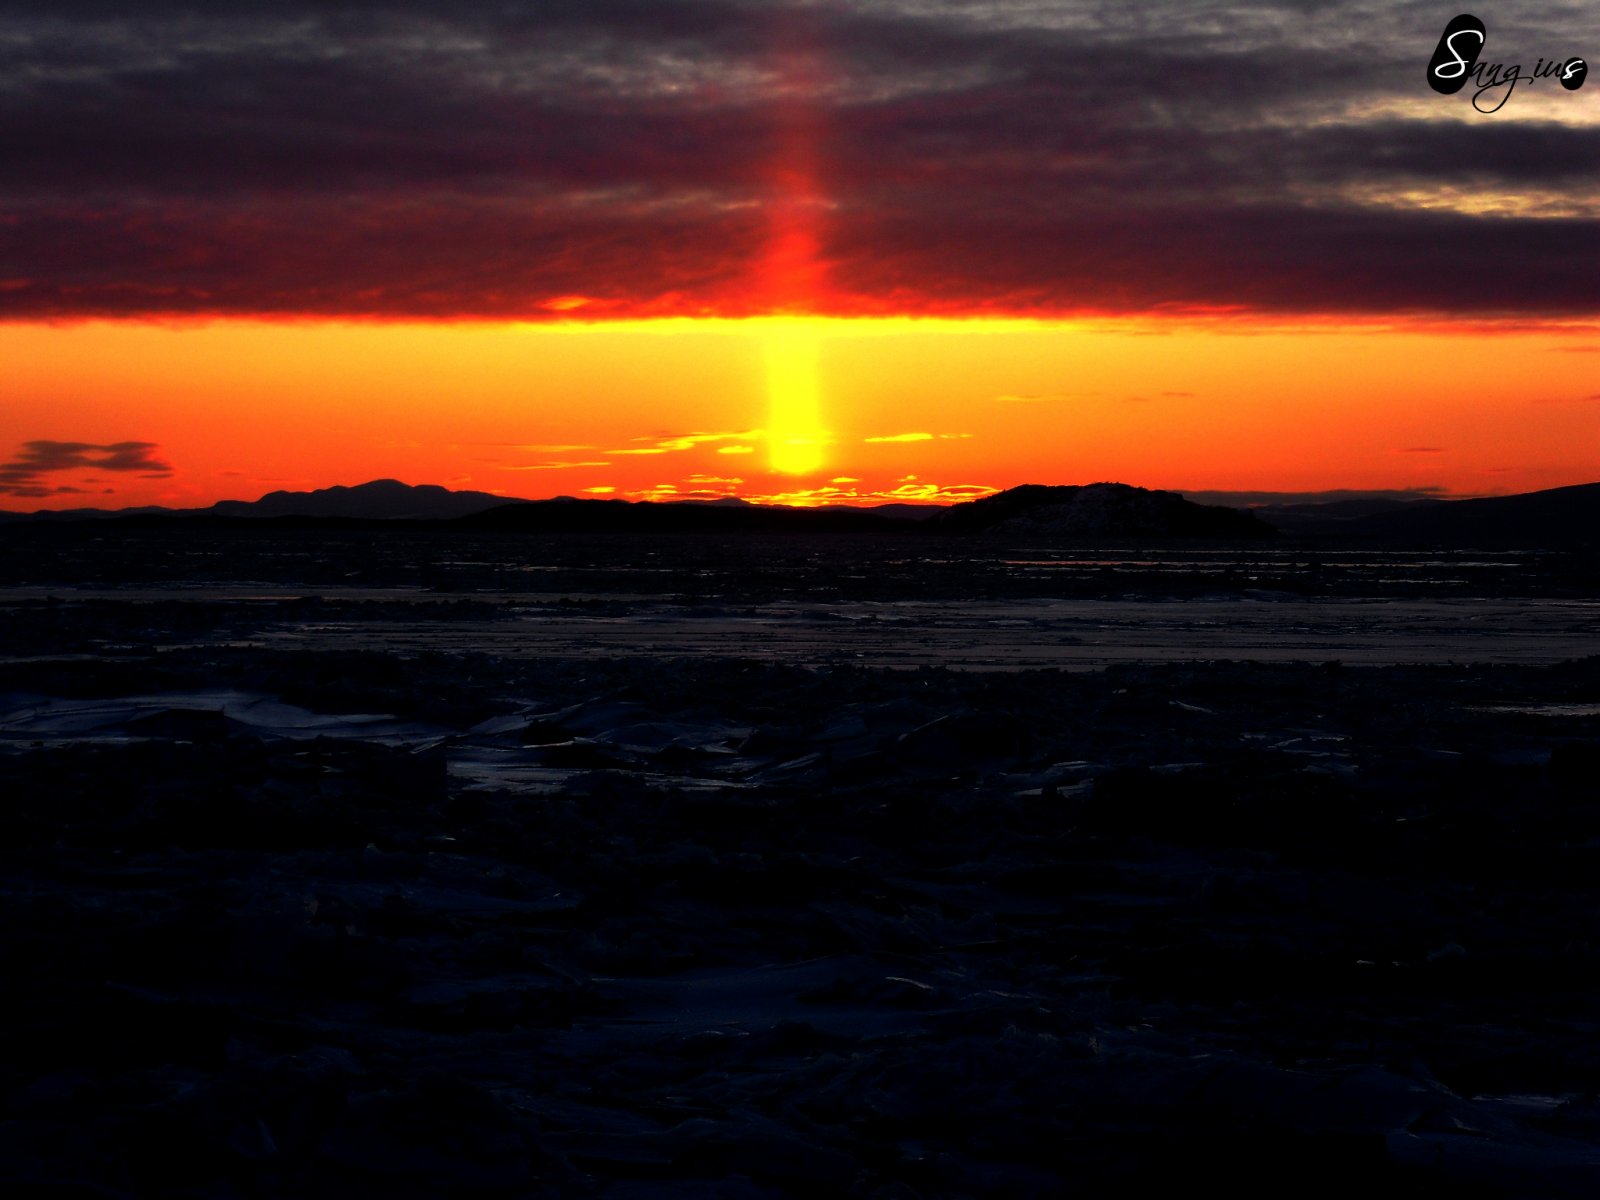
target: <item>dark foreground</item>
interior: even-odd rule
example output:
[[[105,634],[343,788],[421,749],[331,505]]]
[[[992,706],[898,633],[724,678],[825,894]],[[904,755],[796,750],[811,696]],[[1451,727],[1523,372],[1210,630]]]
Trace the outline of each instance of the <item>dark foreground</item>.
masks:
[[[1120,1197],[1218,1186],[1235,1195],[1591,1196],[1600,1191],[1600,671],[1582,575],[1459,560],[1430,589],[1390,562],[1358,578],[1289,562],[1196,583],[1192,566],[1106,583],[1097,565],[1069,578],[947,562],[907,598],[880,552],[830,550],[830,572],[761,573],[725,550],[647,567],[637,547],[590,571],[547,548],[527,560],[470,558],[477,585],[329,600],[336,567],[342,585],[400,589],[422,581],[375,576],[384,554],[309,555],[293,570],[276,551],[161,599],[131,590],[160,582],[150,553],[10,560],[0,671],[0,756],[7,820],[0,881],[0,996],[10,1014],[0,1066],[0,1184],[8,1195],[253,1197],[590,1196]],[[1480,603],[1562,604],[1567,634],[1516,661],[1494,662],[1495,639],[1453,665],[1422,662],[1222,661],[1199,633],[1188,661],[1119,661],[1100,669],[955,670],[931,663],[777,662],[730,605],[1033,602],[1057,594],[1110,606],[1425,601]],[[472,650],[471,622],[514,623],[564,599],[623,626],[711,609],[734,630],[714,654],[561,652],[555,637]],[[517,566],[543,590],[502,595]],[[637,586],[656,567],[678,573],[669,587]],[[981,630],[962,665],[984,666]]]

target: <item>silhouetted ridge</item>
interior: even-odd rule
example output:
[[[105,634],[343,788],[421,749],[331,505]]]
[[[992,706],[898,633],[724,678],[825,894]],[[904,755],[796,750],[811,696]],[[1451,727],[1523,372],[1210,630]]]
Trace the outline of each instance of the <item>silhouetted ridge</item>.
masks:
[[[203,512],[209,515],[259,517],[307,516],[376,519],[436,520],[457,518],[507,504],[509,498],[476,491],[453,491],[435,484],[409,485],[394,479],[381,479],[350,487],[340,485],[308,492],[273,491],[252,502],[232,500],[219,502]]]
[[[1067,486],[1021,485],[977,500],[958,504],[929,519],[928,526],[948,532],[1030,536],[1115,537],[1195,537],[1245,539],[1276,535],[1275,529],[1246,511],[1195,504],[1172,492],[1151,490],[1118,483]]]
[[[1462,500],[1413,507],[1345,522],[1339,532],[1396,541],[1436,542],[1445,544],[1536,545],[1600,544],[1600,482],[1514,495]]]
[[[753,503],[731,497],[658,503],[564,497],[539,502],[383,479],[354,486],[337,486],[306,492],[274,491],[255,501],[225,500],[206,508],[180,509],[146,506],[116,510],[90,508],[26,513],[0,510],[0,524],[114,521],[161,526],[192,523],[298,525],[395,521],[420,522],[461,521],[469,527],[544,532],[822,532],[851,531],[1113,538],[1117,537],[1251,539],[1286,532],[1293,536],[1352,538],[1384,543],[1542,547],[1600,545],[1600,482],[1508,496],[1465,500],[1362,499],[1246,510],[1194,503],[1176,493],[1112,483],[1066,486],[1027,484],[949,508],[898,504],[857,508],[835,505],[804,509]]]
[[[0,523],[123,520],[147,522],[224,520],[297,525],[307,522],[394,521],[426,522],[458,520],[501,509],[531,509],[527,514],[491,517],[485,523],[488,527],[553,531],[697,529],[743,531],[881,529],[924,520],[934,507],[902,504],[862,507],[835,504],[808,509],[758,504],[736,497],[634,503],[618,499],[581,499],[569,496],[537,501],[473,491],[453,491],[437,485],[409,485],[393,479],[381,479],[353,486],[339,485],[307,492],[273,491],[254,501],[224,500],[205,508],[177,509],[155,506],[110,510],[87,508],[27,513],[0,511]]]

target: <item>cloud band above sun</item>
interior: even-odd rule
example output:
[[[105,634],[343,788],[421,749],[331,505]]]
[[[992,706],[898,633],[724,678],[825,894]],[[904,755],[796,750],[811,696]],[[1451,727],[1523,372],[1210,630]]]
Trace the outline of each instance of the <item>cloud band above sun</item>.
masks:
[[[1591,93],[1527,87],[1490,120],[1422,86],[1439,14],[1406,6],[1241,4],[1216,21],[1186,5],[873,0],[752,4],[731,0],[616,0],[584,4],[376,3],[339,9],[307,3],[65,5],[13,0],[0,48],[0,318],[251,315],[549,320],[752,314],[796,306],[831,314],[1301,313],[1571,316],[1599,307],[1600,129]],[[1552,52],[1580,35],[1554,6],[1506,2],[1493,19],[1533,51]]]

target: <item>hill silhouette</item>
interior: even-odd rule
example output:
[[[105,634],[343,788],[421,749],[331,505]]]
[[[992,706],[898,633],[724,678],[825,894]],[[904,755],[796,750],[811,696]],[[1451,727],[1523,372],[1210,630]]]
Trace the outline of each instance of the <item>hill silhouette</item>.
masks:
[[[455,491],[433,484],[409,485],[394,479],[380,479],[353,486],[335,486],[308,492],[274,491],[255,501],[224,500],[200,511],[209,515],[259,517],[310,516],[370,519],[446,520],[465,516],[509,503],[523,503],[513,498],[472,490]]]
[[[1600,482],[1512,495],[1413,505],[1344,522],[1339,531],[1344,534],[1393,541],[1497,545],[1567,545],[1600,543]]]
[[[310,491],[273,491],[253,501],[223,500],[205,508],[177,509],[161,506],[142,506],[113,510],[94,508],[37,511],[32,513],[0,512],[0,521],[66,522],[105,519],[178,517],[183,518],[218,517],[253,519],[299,517],[381,520],[448,520],[509,503],[521,503],[517,499],[476,491],[454,491],[438,485],[409,485],[395,479],[380,479],[352,486],[339,485]]]
[[[1175,493],[1106,482],[1077,486],[1021,485],[980,499],[956,505],[929,519],[928,526],[936,531],[1010,536],[1151,537],[1252,539],[1276,535],[1276,530],[1250,513],[1235,509],[1195,504]]]

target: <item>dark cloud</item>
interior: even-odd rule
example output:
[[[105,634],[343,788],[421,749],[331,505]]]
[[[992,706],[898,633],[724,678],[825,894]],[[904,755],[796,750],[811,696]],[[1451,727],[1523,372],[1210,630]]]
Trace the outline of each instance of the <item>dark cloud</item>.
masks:
[[[757,312],[775,301],[762,275],[778,225],[802,228],[822,267],[810,303],[839,312],[1255,311],[1546,317],[1594,312],[1600,285],[1589,266],[1600,253],[1600,126],[1573,123],[1587,98],[1542,81],[1523,86],[1492,119],[1426,89],[1421,77],[1440,17],[1426,6],[1369,4],[1119,5],[839,0],[821,4],[716,0],[542,0],[538,3],[13,3],[0,65],[0,317],[209,313],[538,318],[574,311],[552,301],[584,296],[583,316]],[[1562,53],[1581,34],[1574,9],[1508,3],[1490,20],[1492,44],[1512,61]]]
[[[43,477],[58,472],[92,469],[115,472],[137,473],[140,478],[168,478],[173,468],[156,456],[157,445],[149,442],[131,441],[103,444],[46,440],[32,440],[24,443],[14,460],[0,465],[0,494],[34,498],[79,492],[83,489],[67,485],[49,485]]]

